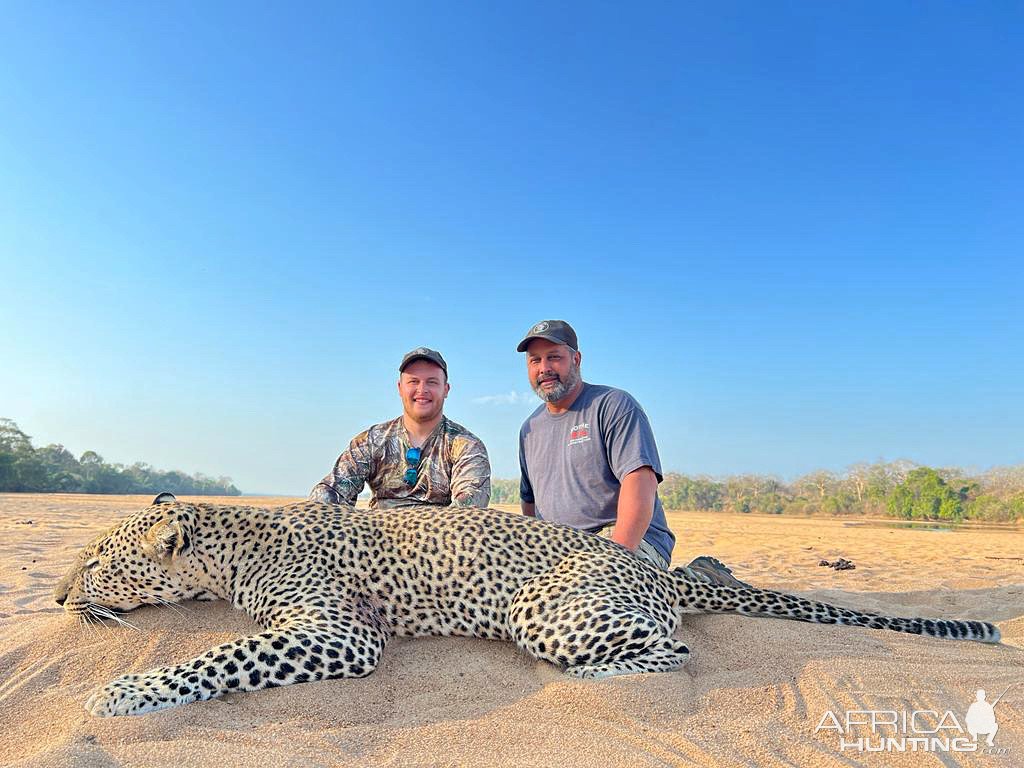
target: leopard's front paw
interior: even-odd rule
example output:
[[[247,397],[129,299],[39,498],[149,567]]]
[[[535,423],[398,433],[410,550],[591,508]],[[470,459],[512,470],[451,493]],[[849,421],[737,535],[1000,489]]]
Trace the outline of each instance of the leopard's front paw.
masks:
[[[84,706],[92,715],[100,717],[111,717],[127,715],[138,715],[174,706],[182,702],[177,695],[165,686],[148,682],[140,675],[127,675],[114,680],[93,692]]]

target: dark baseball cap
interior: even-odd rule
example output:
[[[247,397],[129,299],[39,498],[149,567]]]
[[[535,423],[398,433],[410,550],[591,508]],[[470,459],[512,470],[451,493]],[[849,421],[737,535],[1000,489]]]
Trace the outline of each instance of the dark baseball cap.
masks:
[[[448,374],[447,364],[439,352],[425,347],[419,347],[405,354],[402,360],[398,371],[402,372],[411,363],[417,360],[422,359],[432,362],[439,366],[444,371],[446,378]]]
[[[525,352],[530,342],[537,337],[560,344],[567,345],[575,351],[578,350],[578,341],[575,331],[567,322],[560,320],[545,320],[537,323],[529,329],[525,337],[519,344],[517,348],[517,352]]]

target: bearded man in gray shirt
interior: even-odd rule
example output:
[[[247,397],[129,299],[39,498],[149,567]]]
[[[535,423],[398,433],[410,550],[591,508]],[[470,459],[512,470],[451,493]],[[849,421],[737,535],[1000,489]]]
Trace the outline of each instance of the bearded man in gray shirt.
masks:
[[[581,355],[576,333],[566,321],[548,320],[533,325],[516,349],[525,353],[530,384],[544,403],[522,424],[519,449],[521,472],[520,496],[523,513],[606,536],[659,568],[668,568],[675,541],[656,490],[663,478],[657,448],[649,420],[639,403],[626,391],[583,382],[580,372]],[[726,567],[714,558],[701,556],[686,567],[694,577],[732,586],[740,584]]]

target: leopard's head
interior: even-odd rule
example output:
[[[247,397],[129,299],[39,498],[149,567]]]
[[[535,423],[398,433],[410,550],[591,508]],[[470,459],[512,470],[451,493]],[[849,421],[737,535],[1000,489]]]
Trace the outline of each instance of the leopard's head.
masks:
[[[118,525],[86,546],[73,567],[55,589],[54,598],[69,613],[100,618],[114,618],[114,612],[129,611],[142,605],[175,602],[195,596],[201,589],[196,583],[192,544],[196,525],[196,509],[188,504],[178,502],[172,494],[164,493],[156,497],[150,507],[132,514]]]

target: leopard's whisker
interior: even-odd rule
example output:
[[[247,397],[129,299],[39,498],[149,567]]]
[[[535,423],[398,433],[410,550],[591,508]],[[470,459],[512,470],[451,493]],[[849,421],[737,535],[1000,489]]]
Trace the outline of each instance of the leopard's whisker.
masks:
[[[110,617],[115,623],[121,626],[125,627],[134,631],[140,631],[138,627],[120,617],[120,616],[115,615]]]
[[[111,631],[110,628],[95,611],[99,606],[90,603],[86,605],[86,609],[83,615],[87,617],[87,620],[101,627],[109,633]]]
[[[88,613],[84,613],[83,616],[90,631],[95,633],[97,625],[103,627],[103,629],[109,632],[109,628],[101,621]]]
[[[132,629],[139,632],[138,627],[125,620],[118,614],[112,610],[103,606],[93,605],[91,607],[95,614],[111,620],[118,624]]]
[[[183,617],[186,617],[186,609],[177,603],[158,596],[151,596],[149,599],[155,600],[159,604],[165,606]]]
[[[139,631],[137,627],[121,617],[119,614],[114,613],[109,617],[117,624],[129,628],[136,631]]]

